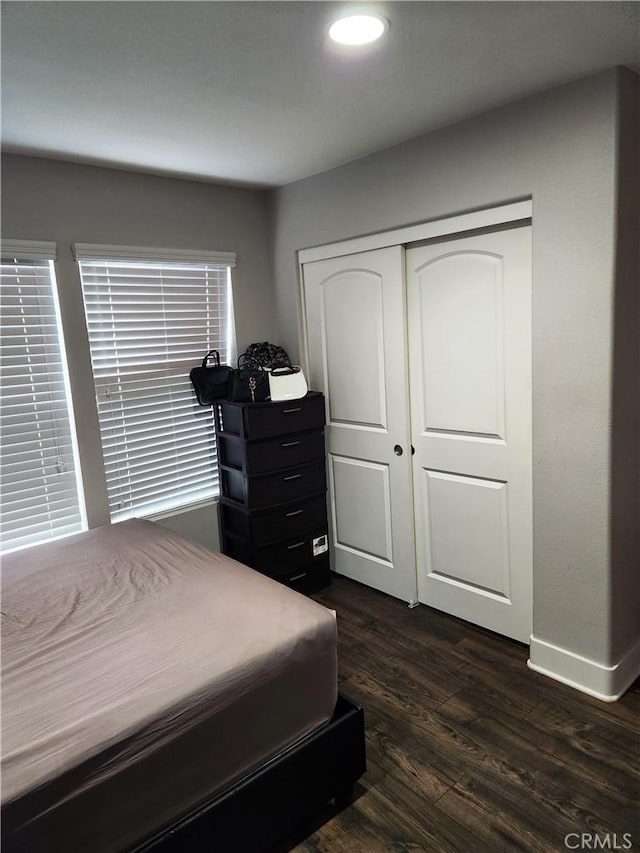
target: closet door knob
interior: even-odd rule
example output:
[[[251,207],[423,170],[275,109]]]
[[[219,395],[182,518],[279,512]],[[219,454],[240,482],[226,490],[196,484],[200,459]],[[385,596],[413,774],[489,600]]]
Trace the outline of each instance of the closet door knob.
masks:
[[[402,456],[403,454],[403,449],[400,445],[396,444],[394,447],[394,453],[398,456]]]
[[[411,446],[411,454],[412,456],[415,455],[415,448],[412,444]]]

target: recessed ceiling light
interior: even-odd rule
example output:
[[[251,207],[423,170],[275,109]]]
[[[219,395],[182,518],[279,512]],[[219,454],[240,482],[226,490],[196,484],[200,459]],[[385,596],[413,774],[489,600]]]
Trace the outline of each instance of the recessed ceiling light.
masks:
[[[354,15],[341,18],[334,22],[329,31],[330,38],[336,42],[347,45],[360,45],[370,43],[380,38],[388,28],[388,21],[381,17],[370,15]]]

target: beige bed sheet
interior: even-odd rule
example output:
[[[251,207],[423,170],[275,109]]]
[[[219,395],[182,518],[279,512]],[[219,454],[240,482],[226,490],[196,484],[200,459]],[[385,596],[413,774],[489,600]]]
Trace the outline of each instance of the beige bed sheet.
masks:
[[[119,851],[204,801],[329,719],[337,699],[336,618],[329,610],[226,557],[212,553],[155,524],[134,519],[8,556],[2,562],[2,799],[3,851],[48,851]]]

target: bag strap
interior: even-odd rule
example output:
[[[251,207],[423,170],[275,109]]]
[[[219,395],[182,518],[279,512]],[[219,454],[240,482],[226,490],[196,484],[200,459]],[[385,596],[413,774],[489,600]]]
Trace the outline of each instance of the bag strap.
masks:
[[[215,350],[210,350],[204,358],[202,362],[202,368],[208,367],[207,362],[210,356],[215,355],[215,362],[214,366],[220,366],[220,361],[219,352]]]
[[[238,356],[238,369],[262,369],[260,362],[254,357],[249,349]]]
[[[238,370],[252,371],[262,373],[266,376],[270,372],[268,368],[263,367],[258,364],[252,359],[251,355],[244,352],[239,355],[237,361],[237,366]]]
[[[300,366],[292,366],[290,367],[272,368],[269,373],[276,378],[280,376],[286,376],[298,374],[300,371]]]

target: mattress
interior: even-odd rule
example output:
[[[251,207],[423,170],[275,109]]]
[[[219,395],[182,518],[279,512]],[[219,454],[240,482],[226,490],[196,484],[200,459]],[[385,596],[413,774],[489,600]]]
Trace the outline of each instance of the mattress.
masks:
[[[7,556],[2,562],[2,837],[5,851],[92,851],[120,851],[189,811],[330,719],[337,697],[336,616],[320,605],[222,555],[212,553],[153,523],[135,519]]]

